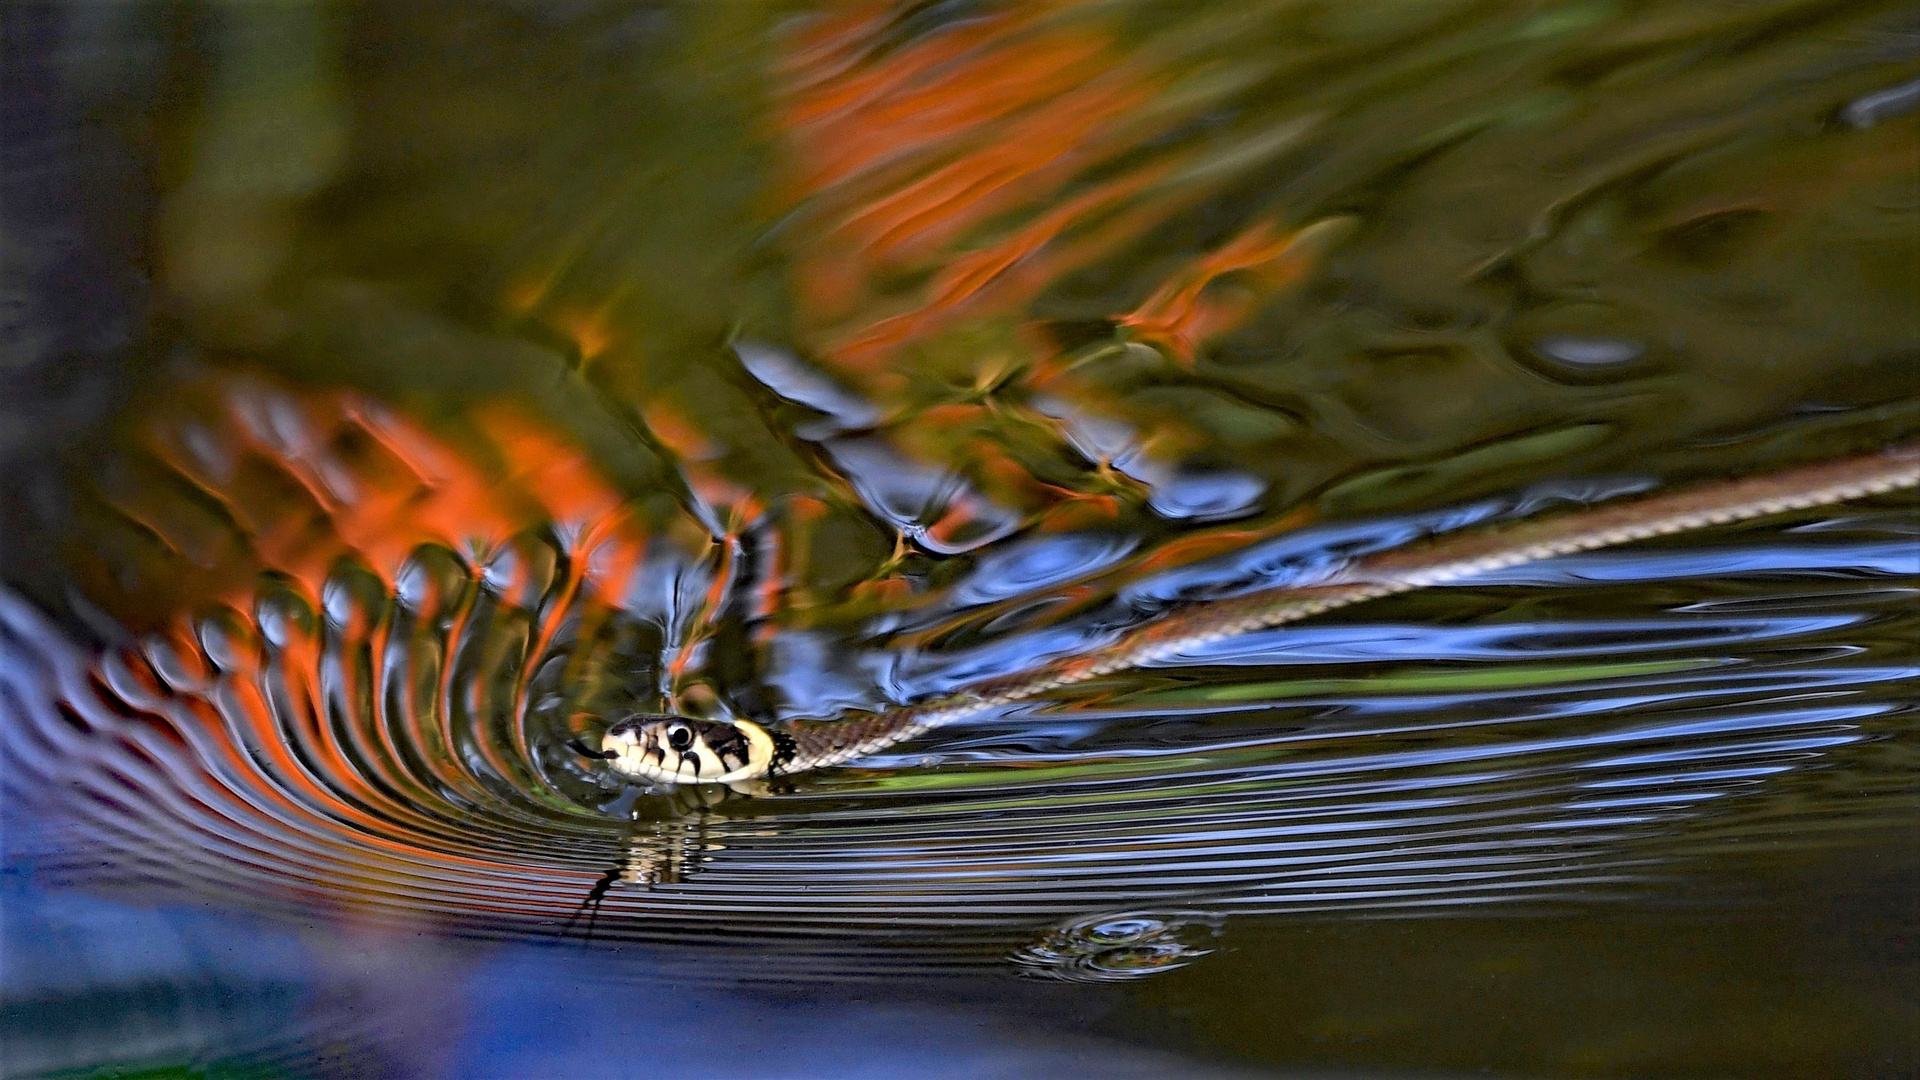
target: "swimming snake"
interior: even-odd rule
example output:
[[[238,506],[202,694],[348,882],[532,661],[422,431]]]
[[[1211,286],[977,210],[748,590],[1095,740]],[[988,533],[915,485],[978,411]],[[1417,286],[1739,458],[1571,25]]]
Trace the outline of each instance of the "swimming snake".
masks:
[[[575,742],[576,750],[606,761],[613,772],[633,782],[739,785],[836,766],[877,753],[948,722],[1062,687],[1161,660],[1218,640],[1308,618],[1357,603],[1463,579],[1516,565],[1688,531],[1837,503],[1920,485],[1920,440],[1865,454],[1771,473],[1714,482],[1488,527],[1469,529],[1353,560],[1312,585],[1272,588],[1237,597],[1193,603],[1155,622],[1122,633],[1109,643],[1022,672],[978,682],[964,691],[858,719],[797,721],[774,728],[745,719],[722,720],[650,715],[627,717],[606,729],[597,752]]]

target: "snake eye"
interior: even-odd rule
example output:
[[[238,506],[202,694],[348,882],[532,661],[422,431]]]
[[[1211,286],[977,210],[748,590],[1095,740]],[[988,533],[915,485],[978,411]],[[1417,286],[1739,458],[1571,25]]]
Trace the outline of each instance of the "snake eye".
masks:
[[[685,723],[675,723],[666,728],[666,737],[668,745],[675,751],[684,752],[692,746],[694,739],[693,729]]]

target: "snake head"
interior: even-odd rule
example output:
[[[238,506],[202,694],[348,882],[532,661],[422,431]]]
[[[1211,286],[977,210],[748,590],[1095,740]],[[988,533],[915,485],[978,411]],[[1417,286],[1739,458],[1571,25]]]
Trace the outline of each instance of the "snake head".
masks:
[[[729,722],[678,717],[641,715],[619,721],[607,729],[600,746],[611,770],[633,781],[664,783],[734,783],[768,776],[774,767],[777,749],[775,738],[759,725],[743,719]]]

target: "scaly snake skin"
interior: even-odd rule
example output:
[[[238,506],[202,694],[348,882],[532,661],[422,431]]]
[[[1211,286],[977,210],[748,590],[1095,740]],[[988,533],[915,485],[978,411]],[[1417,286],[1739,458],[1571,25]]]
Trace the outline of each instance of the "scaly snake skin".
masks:
[[[837,766],[877,753],[936,727],[991,708],[1032,698],[1054,689],[1147,664],[1223,639],[1312,617],[1342,607],[1549,558],[1846,501],[1920,485],[1920,442],[1908,442],[1874,453],[1752,477],[1712,483],[1524,521],[1448,535],[1355,560],[1313,586],[1274,588],[1234,598],[1198,603],[1130,632],[1095,650],[1049,662],[1036,669],[981,682],[959,693],[860,719],[798,722],[767,730],[749,721],[718,722],[646,717],[611,727],[602,746],[615,771],[640,781],[737,783]],[[733,729],[767,751],[744,755],[705,775],[692,766],[662,769],[661,763],[678,761],[668,748],[667,730],[674,729],[675,748],[687,739],[689,726],[721,743]],[[639,749],[652,745],[652,759],[642,762]]]

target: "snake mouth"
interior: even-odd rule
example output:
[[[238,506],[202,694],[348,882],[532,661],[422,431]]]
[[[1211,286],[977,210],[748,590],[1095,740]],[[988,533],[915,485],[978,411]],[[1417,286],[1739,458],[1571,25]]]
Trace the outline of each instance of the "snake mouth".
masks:
[[[635,716],[611,725],[602,739],[600,756],[607,758],[611,770],[633,781],[676,784],[711,783],[725,784],[762,778],[770,774],[775,752],[774,738],[760,725],[744,720],[728,722],[669,716]]]

